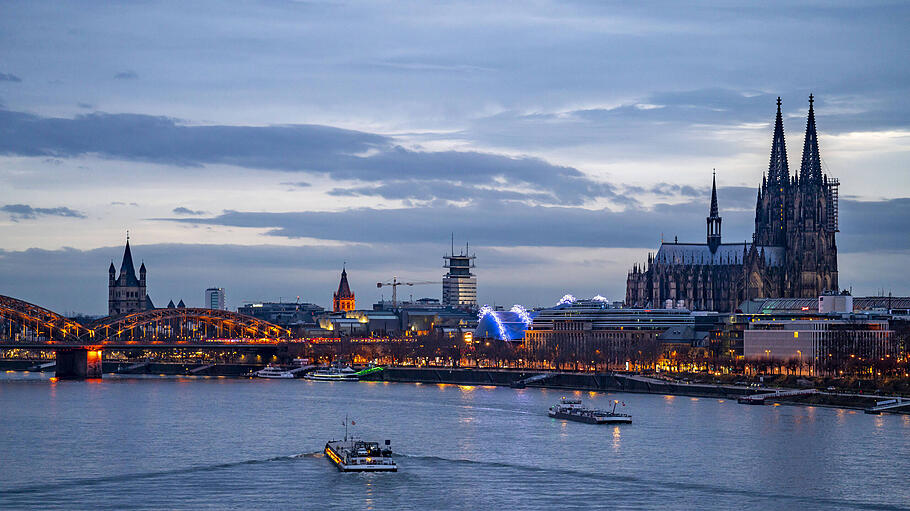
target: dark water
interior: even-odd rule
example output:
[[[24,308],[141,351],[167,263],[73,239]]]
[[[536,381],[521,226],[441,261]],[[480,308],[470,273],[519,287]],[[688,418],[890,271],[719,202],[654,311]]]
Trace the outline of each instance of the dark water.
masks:
[[[752,407],[715,399],[647,395],[576,393],[588,402],[605,408],[611,399],[624,400],[636,423],[619,427],[567,423],[545,417],[546,408],[567,392],[439,385],[209,379],[106,379],[102,382],[49,382],[46,375],[10,373],[0,375],[0,509],[552,509],[601,508],[624,509],[910,509],[910,416],[871,416],[844,410],[790,406]],[[357,422],[356,433],[374,440],[389,438],[400,457],[398,474],[341,474],[320,454],[326,439],[343,434],[342,421],[347,412]]]

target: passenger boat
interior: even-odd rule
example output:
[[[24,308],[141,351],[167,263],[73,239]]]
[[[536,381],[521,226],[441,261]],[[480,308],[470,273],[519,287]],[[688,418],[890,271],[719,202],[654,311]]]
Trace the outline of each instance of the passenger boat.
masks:
[[[377,372],[382,371],[382,367],[378,366],[372,366],[362,370],[358,371],[348,366],[344,366],[338,362],[326,369],[322,369],[311,372],[303,377],[309,380],[320,381],[359,381],[363,376]]]
[[[253,373],[254,377],[274,379],[292,379],[295,377],[293,373],[278,366],[269,365],[264,368]]]
[[[569,420],[593,424],[627,424],[632,422],[632,416],[627,414],[616,413],[616,406],[619,402],[614,399],[612,411],[585,408],[582,404],[581,400],[575,399],[570,399],[563,397],[559,403],[549,408],[548,415],[553,418]]]
[[[342,472],[397,472],[397,465],[392,456],[392,451],[390,447],[390,440],[385,440],[385,446],[381,448],[379,442],[370,442],[348,437],[347,430],[347,417],[345,423],[345,435],[344,440],[332,440],[326,443],[324,451],[327,458]]]
[[[349,366],[343,366],[339,364],[334,364],[326,369],[322,369],[314,371],[305,375],[305,378],[309,380],[320,381],[359,381],[360,377],[357,371],[356,371]]]

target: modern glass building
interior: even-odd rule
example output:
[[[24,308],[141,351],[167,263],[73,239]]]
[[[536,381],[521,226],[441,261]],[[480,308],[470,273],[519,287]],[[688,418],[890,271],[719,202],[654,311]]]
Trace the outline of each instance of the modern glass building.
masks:
[[[224,288],[213,288],[215,287],[206,289],[205,294],[205,307],[210,309],[219,310],[226,310],[225,303],[225,292]]]

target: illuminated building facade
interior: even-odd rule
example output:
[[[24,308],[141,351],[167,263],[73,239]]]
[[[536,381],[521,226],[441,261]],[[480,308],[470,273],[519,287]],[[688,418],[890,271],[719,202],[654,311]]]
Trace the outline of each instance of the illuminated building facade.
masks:
[[[345,268],[343,268],[340,281],[337,292],[333,294],[333,311],[336,312],[355,310],[355,295],[350,289]]]
[[[113,316],[149,310],[155,308],[147,293],[146,280],[147,271],[143,262],[140,267],[138,279],[134,267],[128,236],[118,277],[112,260],[109,269],[109,316]]]
[[[449,271],[444,275],[442,285],[442,305],[450,307],[472,309],[477,306],[477,280],[473,272],[475,255],[469,255],[469,248],[466,244],[465,250],[458,255],[454,254],[454,245],[451,255],[444,255],[445,262],[444,266]]]
[[[634,265],[627,278],[626,305],[640,307],[682,306],[694,310],[734,311],[741,302],[766,297],[792,297],[815,298],[827,291],[838,290],[837,252],[835,234],[838,230],[838,181],[822,173],[812,95],[810,102],[801,168],[798,176],[790,176],[787,159],[781,110],[779,97],[768,173],[764,176],[758,191],[755,216],[755,229],[751,243],[722,243],[716,184],[712,188],[705,243],[662,242],[656,255],[649,254],[646,265]]]
[[[614,308],[606,299],[578,299],[566,294],[555,307],[538,311],[530,326],[524,333],[526,345],[530,353],[540,353],[553,358],[564,357],[574,360],[598,361],[616,369],[624,369],[627,361],[641,358],[638,350],[660,351],[665,343],[660,336],[675,327],[698,329],[697,318],[691,311],[684,309],[640,309]]]

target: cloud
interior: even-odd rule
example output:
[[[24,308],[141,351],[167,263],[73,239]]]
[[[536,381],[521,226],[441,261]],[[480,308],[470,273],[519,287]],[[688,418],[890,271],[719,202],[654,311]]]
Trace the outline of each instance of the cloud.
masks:
[[[230,211],[208,218],[168,219],[177,222],[208,225],[268,229],[269,235],[291,238],[312,238],[350,242],[381,243],[392,241],[401,243],[437,239],[449,232],[463,233],[474,244],[494,246],[533,246],[611,248],[640,248],[644,251],[657,249],[661,237],[670,240],[676,237],[685,242],[703,242],[709,203],[706,195],[678,203],[659,203],[650,208],[630,207],[620,211],[571,207],[545,207],[495,200],[481,200],[466,206],[447,204],[391,209],[360,208],[331,212],[298,212],[282,213]],[[843,199],[841,203],[841,231],[838,238],[840,253],[864,252],[871,246],[892,250],[910,250],[910,227],[905,220],[910,217],[910,198],[870,202]],[[729,242],[749,241],[754,230],[755,189],[747,187],[721,187],[718,192],[724,226],[722,239]]]
[[[54,216],[74,218],[86,218],[85,214],[67,207],[45,208],[33,208],[32,206],[24,204],[8,204],[0,208],[0,211],[9,213],[11,218],[15,221],[22,220],[31,220],[35,219],[39,216]]]
[[[129,206],[138,207],[138,203],[134,202],[128,202],[130,203],[119,201],[114,201],[110,203],[110,205],[115,206]]]
[[[115,74],[113,78],[120,80],[129,80],[138,79],[138,74],[131,70],[125,70],[127,71],[122,71]]]
[[[21,78],[13,74],[9,73],[4,73],[0,72],[0,82],[4,81],[18,83],[22,81]]]
[[[173,209],[173,213],[179,215],[203,215],[207,213],[202,210],[194,210],[181,206],[182,207],[177,207]]]
[[[86,109],[90,110],[94,108],[94,105],[87,103],[83,102],[79,102],[78,101],[77,106],[82,109]]]
[[[531,156],[512,156],[476,151],[420,151],[408,149],[381,135],[317,125],[252,126],[186,126],[171,118],[132,114],[90,113],[71,118],[46,118],[26,113],[0,110],[0,128],[12,136],[0,138],[0,154],[67,157],[96,154],[104,157],[192,167],[208,164],[228,164],[247,168],[305,172],[323,175],[335,180],[350,180],[380,183],[346,192],[339,190],[336,194],[395,196],[411,199],[470,200],[473,196],[488,197],[502,190],[502,196],[515,200],[535,200],[547,204],[576,205],[604,196],[627,203],[629,199],[617,193],[613,185],[595,180],[573,167],[556,165]],[[457,197],[452,192],[461,189]]]

